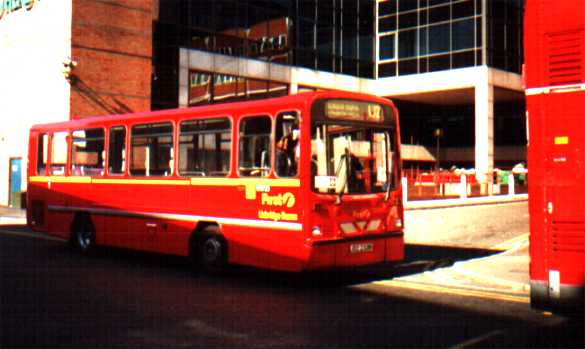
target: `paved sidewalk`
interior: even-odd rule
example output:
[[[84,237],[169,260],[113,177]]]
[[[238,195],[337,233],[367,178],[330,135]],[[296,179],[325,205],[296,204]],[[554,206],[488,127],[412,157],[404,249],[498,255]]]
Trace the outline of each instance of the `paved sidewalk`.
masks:
[[[26,211],[22,209],[19,209],[7,207],[0,207],[0,225],[15,224],[26,224]]]
[[[482,205],[495,204],[528,201],[528,194],[518,194],[516,195],[499,195],[476,197],[449,199],[425,200],[407,201],[404,206],[406,210],[429,209],[455,207],[461,206]]]
[[[419,289],[426,289],[431,291],[452,293],[487,298],[493,298],[522,303],[529,303],[529,277],[528,234],[515,238],[514,244],[510,249],[490,256],[458,262],[451,266],[423,272],[417,274],[400,277],[380,283],[382,284]]]
[[[505,240],[489,244],[491,234],[477,241],[472,247],[493,251],[492,255],[457,262],[452,265],[397,278],[382,283],[387,285],[481,297],[498,299],[528,304],[530,291],[529,280],[529,229],[523,219],[518,219],[514,224],[526,225],[524,229],[511,225],[496,236],[502,237],[507,236]],[[410,223],[410,230],[414,229],[417,234],[411,233],[409,243],[457,248],[469,247],[469,241],[463,240],[462,236],[455,234],[448,235],[451,241],[437,238],[436,230],[442,219],[460,216],[459,211],[441,210],[425,212],[415,210],[428,210],[468,206],[505,204],[527,202],[528,194],[510,196],[506,195],[463,199],[419,201],[408,202],[405,206],[411,218],[417,221]],[[490,231],[489,227],[496,224],[487,220],[484,227],[469,227],[470,231]],[[502,213],[501,222],[495,229],[502,229],[502,225],[508,224],[509,216]],[[498,206],[492,206],[488,212],[497,215]],[[466,215],[478,211],[470,208],[464,211]],[[510,205],[501,205],[502,212],[509,209]],[[463,226],[452,228],[458,230],[466,230]],[[478,224],[475,220],[470,221]]]

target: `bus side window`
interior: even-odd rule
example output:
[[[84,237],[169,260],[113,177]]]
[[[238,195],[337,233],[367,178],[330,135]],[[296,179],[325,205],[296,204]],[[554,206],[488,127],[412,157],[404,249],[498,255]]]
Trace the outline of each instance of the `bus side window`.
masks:
[[[260,176],[265,177],[269,175],[271,167],[271,118],[267,116],[260,116],[256,117],[247,117],[241,121],[239,131],[239,173],[243,176]]]
[[[126,135],[126,129],[122,126],[115,126],[110,129],[109,134],[108,164],[108,173],[110,174],[119,175],[124,173],[125,169],[125,157]]]
[[[131,136],[130,171],[130,175],[141,176],[170,176],[172,172],[171,164],[173,147],[173,126],[169,121],[162,123],[157,123],[133,126]]]
[[[68,143],[67,145],[68,132],[57,132],[53,134],[52,141],[51,158],[51,162],[50,169],[51,175],[56,175],[61,176],[65,175],[65,169],[67,161]]]
[[[299,148],[300,132],[298,114],[295,112],[285,112],[287,113],[282,113],[277,116],[275,133],[276,149],[276,174],[280,177],[295,177],[298,172]]]
[[[76,176],[92,176],[103,175],[104,165],[104,130],[100,128],[94,129],[78,130],[72,131],[71,150],[71,175]]]
[[[229,118],[212,118],[214,119],[190,120],[181,123],[180,129],[179,146],[179,173],[183,176],[201,176],[224,177],[228,175],[230,167],[231,149],[231,124]]]
[[[49,138],[47,134],[40,134],[37,139],[37,175],[42,176],[46,174],[46,168],[48,156],[48,142]]]

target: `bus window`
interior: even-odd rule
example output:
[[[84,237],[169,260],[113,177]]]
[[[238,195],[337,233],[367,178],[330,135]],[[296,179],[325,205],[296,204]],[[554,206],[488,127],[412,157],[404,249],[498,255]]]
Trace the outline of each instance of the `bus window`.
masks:
[[[296,112],[289,112],[285,113],[282,113],[277,116],[275,134],[277,142],[276,143],[276,174],[280,177],[295,177],[297,174],[297,165],[299,157],[299,139],[300,133],[298,115]]]
[[[184,176],[209,176],[224,177],[228,175],[230,167],[231,149],[231,126],[229,118],[215,118],[217,119],[193,120],[182,122],[180,128],[179,160],[179,173]]]
[[[68,132],[58,132],[53,134],[52,140],[51,161],[51,165],[50,169],[52,175],[58,175],[60,176],[65,175],[65,170],[67,159],[67,142]]]
[[[109,134],[108,166],[108,173],[111,174],[117,174],[115,175],[123,174],[125,170],[125,157],[126,135],[126,129],[122,126],[111,127]]]
[[[239,135],[239,171],[242,176],[260,176],[265,177],[269,175],[271,164],[271,149],[270,145],[271,127],[271,118],[267,116],[260,116],[256,117],[249,117],[242,120],[240,124]]]
[[[76,176],[90,176],[103,175],[105,155],[104,146],[104,130],[100,128],[95,129],[77,130],[72,132],[71,151],[71,175]]]
[[[45,175],[48,153],[48,134],[43,134],[38,136],[37,143],[37,175]]]
[[[167,123],[159,123],[139,125],[132,127],[131,142],[130,174],[137,176],[169,176],[172,174],[173,148],[173,125],[169,122]]]

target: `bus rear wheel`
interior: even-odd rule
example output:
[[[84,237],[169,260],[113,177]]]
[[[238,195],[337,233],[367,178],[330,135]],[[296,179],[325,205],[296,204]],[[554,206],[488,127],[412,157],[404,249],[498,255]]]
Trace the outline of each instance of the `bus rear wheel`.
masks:
[[[92,252],[95,248],[95,230],[91,221],[89,217],[84,215],[76,217],[72,226],[72,234],[71,239],[72,245],[74,249],[84,254],[88,254]]]
[[[199,241],[197,248],[198,263],[200,268],[205,272],[209,274],[219,274],[225,271],[227,267],[227,243],[224,237],[220,234],[219,229],[215,226],[208,226],[203,231],[202,237]]]

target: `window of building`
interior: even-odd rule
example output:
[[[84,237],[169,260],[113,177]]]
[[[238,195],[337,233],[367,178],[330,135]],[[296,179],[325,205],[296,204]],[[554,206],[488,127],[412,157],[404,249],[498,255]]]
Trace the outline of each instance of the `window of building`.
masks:
[[[275,167],[277,176],[282,177],[295,177],[298,173],[298,161],[300,154],[300,137],[299,118],[297,112],[286,112],[278,115],[276,121],[275,137],[276,145],[276,163]]]
[[[398,67],[399,75],[403,75],[416,74],[418,71],[418,60],[416,59],[410,59],[406,60],[400,60],[398,63]]]
[[[173,125],[169,122],[167,123],[157,123],[133,126],[131,135],[130,174],[137,176],[169,176],[172,174],[173,162]]]
[[[474,31],[475,27],[475,19],[471,18],[465,20],[453,22],[452,27],[452,39],[453,51],[467,49],[475,47],[475,35]]]
[[[108,168],[109,174],[119,175],[125,173],[125,164],[126,160],[125,156],[126,140],[126,131],[125,127],[121,126],[111,127],[109,134]]]
[[[103,175],[105,157],[104,130],[100,128],[94,129],[78,130],[72,131],[71,146],[71,164],[70,173],[74,176],[90,176]]]
[[[418,6],[418,1],[414,0],[400,0],[398,4],[398,10],[399,12],[403,12],[407,11],[416,10]]]
[[[380,37],[379,58],[381,60],[391,60],[396,58],[396,34],[391,34]]]
[[[37,140],[37,175],[41,175],[41,176],[46,174],[46,168],[48,157],[48,142],[49,138],[47,134],[40,134]]]
[[[441,55],[429,57],[429,71],[432,72],[436,71],[449,70],[451,67],[450,61],[451,55],[449,54],[444,54],[446,55]]]
[[[428,28],[426,27],[422,27],[424,28],[420,28],[419,32],[418,43],[419,56],[424,56],[428,54]]]
[[[466,67],[473,66],[475,65],[475,58],[476,52],[474,51],[463,51],[465,52],[454,53],[452,56],[452,67],[453,69]]]
[[[429,6],[432,6],[446,4],[450,3],[453,0],[429,0]]]
[[[397,65],[396,62],[392,62],[384,64],[380,64],[378,68],[378,73],[379,77],[392,77],[397,75],[396,69]]]
[[[474,6],[474,1],[472,0],[465,0],[467,1],[456,2],[458,3],[453,3],[452,8],[452,18],[455,19],[468,17],[473,16],[475,11]]]
[[[406,58],[415,57],[417,53],[416,51],[417,45],[417,30],[410,30],[408,31],[403,31],[399,32],[398,40],[399,54],[399,58]]]
[[[416,27],[418,23],[418,16],[417,12],[407,12],[409,13],[404,13],[399,15],[398,17],[398,21],[399,29],[405,29],[409,28]]]
[[[201,176],[224,177],[228,175],[230,167],[231,151],[231,141],[232,137],[231,124],[229,118],[215,118],[213,119],[182,121],[180,129],[178,162],[180,175],[187,176]]]
[[[434,7],[429,9],[429,14],[428,19],[429,23],[437,23],[447,21],[449,21],[451,16],[450,10],[450,6],[441,6],[437,7]]]
[[[394,31],[397,29],[397,25],[396,16],[390,16],[388,17],[380,18],[379,21],[379,26],[378,30],[381,34],[382,33],[390,31]]]
[[[50,171],[52,175],[58,175],[60,176],[65,175],[65,170],[67,161],[68,143],[68,132],[57,132],[53,134],[52,140],[51,159],[51,166]]]
[[[435,25],[429,27],[429,53],[432,54],[440,53],[449,52],[450,48],[450,22],[445,24]]]
[[[238,166],[240,175],[245,176],[260,176],[265,177],[269,175],[271,167],[271,118],[267,116],[259,116],[255,117],[247,117],[240,122],[239,133],[239,162]]]
[[[397,1],[395,0],[391,0],[387,1],[381,2],[379,4],[379,16],[383,16],[388,15],[395,14],[397,9]]]

